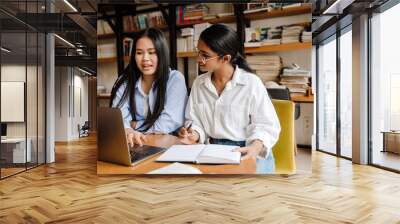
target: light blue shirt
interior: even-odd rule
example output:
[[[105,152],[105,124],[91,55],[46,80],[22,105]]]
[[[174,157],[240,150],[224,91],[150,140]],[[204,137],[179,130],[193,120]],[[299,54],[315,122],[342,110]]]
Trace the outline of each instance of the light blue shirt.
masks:
[[[148,133],[163,133],[165,134],[173,132],[183,125],[184,121],[184,116],[187,99],[187,91],[184,77],[178,70],[170,70],[168,82],[167,81],[166,95],[164,109],[152,127],[145,132]],[[146,103],[145,100],[146,96],[141,87],[141,78],[136,82],[135,91],[136,115],[137,124],[136,125],[135,130],[142,131],[140,127],[142,126],[146,118],[145,113],[146,108],[145,107]],[[130,124],[132,117],[130,113],[129,95],[120,107],[122,114],[125,128],[132,128]],[[150,112],[153,113],[157,94],[157,89],[154,89],[154,82],[148,94],[148,103]],[[117,91],[114,99],[112,105],[116,107],[121,98],[126,87],[126,83],[123,83]]]

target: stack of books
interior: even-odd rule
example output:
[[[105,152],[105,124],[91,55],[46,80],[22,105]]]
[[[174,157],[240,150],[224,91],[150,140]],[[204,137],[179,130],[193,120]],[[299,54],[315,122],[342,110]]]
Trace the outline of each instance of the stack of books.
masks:
[[[155,11],[157,12],[153,12],[146,14],[140,14],[136,16],[124,16],[123,19],[123,28],[124,32],[133,32],[150,27],[162,27],[166,26],[166,22],[161,12],[159,11]]]
[[[116,57],[116,48],[115,43],[109,43],[105,44],[98,44],[97,47],[97,58],[101,59],[104,58],[111,58]]]
[[[189,24],[203,21],[203,16],[207,15],[209,10],[209,9],[205,4],[197,3],[198,4],[193,4],[184,6],[180,6],[176,7],[176,22],[178,25]]]
[[[180,52],[194,51],[194,28],[185,28],[181,30],[181,36],[177,38],[177,51]]]
[[[300,36],[305,27],[302,26],[284,26],[282,32],[282,39],[281,43],[283,44],[288,43],[299,43],[300,41]]]
[[[268,3],[263,3],[259,2],[261,3],[247,3],[247,7],[245,11],[244,10],[244,14],[255,13],[255,12],[268,11],[270,10],[270,6],[269,8]]]
[[[195,24],[193,27],[194,31],[193,42],[193,46],[196,47],[201,33],[206,29],[212,25],[209,23],[201,23],[199,24]]]
[[[278,81],[278,79],[282,66],[282,62],[280,56],[276,55],[266,55],[258,54],[260,55],[247,56],[246,59],[249,65],[255,72],[260,78],[263,82],[264,84],[268,82],[269,81]]]
[[[311,75],[310,71],[306,70],[301,70],[297,68],[289,68],[283,70],[283,74],[281,75],[280,84],[286,86],[289,90],[292,96],[294,95],[298,95],[302,96],[306,95],[307,89],[309,88],[310,84],[310,79]]]
[[[301,38],[302,42],[311,42],[312,40],[312,32],[307,31],[303,31],[302,34]]]
[[[268,28],[267,35],[267,39],[264,39],[262,45],[277,45],[281,44],[282,34],[282,28],[280,27],[274,27],[272,28]]]

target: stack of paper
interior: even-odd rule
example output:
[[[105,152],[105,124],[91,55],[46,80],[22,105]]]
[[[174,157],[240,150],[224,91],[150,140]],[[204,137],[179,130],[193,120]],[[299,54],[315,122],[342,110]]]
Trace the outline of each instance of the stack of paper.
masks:
[[[284,28],[283,26],[282,37],[282,43],[299,43],[300,41],[300,35],[304,29],[304,27],[302,26],[285,26]]]
[[[252,56],[247,56],[246,59],[249,65],[261,79],[264,83],[268,82],[269,81],[278,81],[278,77],[280,73],[282,66],[282,64],[280,56],[276,55],[254,55]]]
[[[147,173],[148,174],[202,174],[202,172],[198,169],[189,165],[187,165],[180,163],[176,162],[172,164]]]

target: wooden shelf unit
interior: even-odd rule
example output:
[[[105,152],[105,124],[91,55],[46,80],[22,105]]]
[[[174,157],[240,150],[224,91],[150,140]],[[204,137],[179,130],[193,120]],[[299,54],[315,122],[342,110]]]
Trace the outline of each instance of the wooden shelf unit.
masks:
[[[306,5],[300,6],[283,9],[279,9],[270,11],[264,11],[251,13],[245,14],[245,18],[251,20],[255,20],[266,19],[270,18],[281,17],[297,15],[303,14],[310,13],[312,9],[310,3]]]
[[[276,45],[269,45],[257,47],[246,47],[245,49],[245,53],[259,53],[274,52],[287,51],[304,49],[308,49],[312,48],[312,46],[311,42],[307,42],[303,43],[292,43]]]
[[[99,63],[112,63],[117,61],[117,57],[112,57],[110,58],[98,58],[97,61]],[[130,56],[124,56],[124,62],[129,63],[130,59]]]
[[[310,49],[312,46],[311,42],[307,42],[305,43],[291,43],[287,44],[273,45],[257,47],[246,47],[245,49],[245,53],[261,53],[272,52],[287,51],[305,49]],[[178,52],[177,55],[178,58],[193,57],[197,57],[197,56],[196,52]]]

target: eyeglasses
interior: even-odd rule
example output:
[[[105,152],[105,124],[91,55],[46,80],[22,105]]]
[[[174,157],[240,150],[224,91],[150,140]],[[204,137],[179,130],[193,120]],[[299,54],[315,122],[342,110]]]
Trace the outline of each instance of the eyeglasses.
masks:
[[[213,57],[212,57],[205,55],[202,53],[197,49],[196,50],[197,56],[201,61],[202,64],[206,64],[207,62],[208,61],[219,57],[221,56],[217,55]]]

